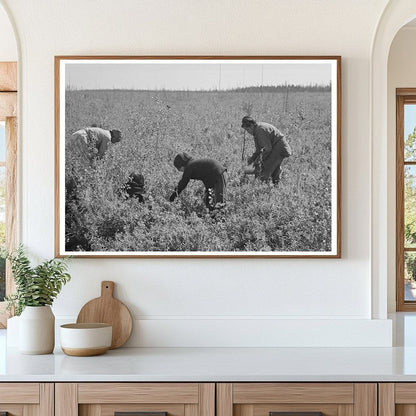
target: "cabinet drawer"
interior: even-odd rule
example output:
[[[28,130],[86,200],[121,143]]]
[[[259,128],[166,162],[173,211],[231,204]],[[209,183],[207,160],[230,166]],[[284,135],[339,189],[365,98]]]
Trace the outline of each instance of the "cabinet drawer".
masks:
[[[373,383],[219,383],[217,387],[217,416],[319,416],[377,416],[377,385]]]
[[[215,416],[215,383],[57,383],[55,387],[55,416],[88,416],[92,415],[111,416],[124,413],[129,414],[140,413],[141,416]]]
[[[199,387],[198,383],[191,383],[187,384],[175,383],[114,383],[109,384],[99,383],[80,383],[78,386],[78,402],[81,403],[188,403],[197,404],[199,401]]]
[[[39,404],[40,399],[39,383],[0,383],[0,403],[12,403]]]
[[[237,383],[233,385],[233,394],[234,402],[243,404],[266,403],[289,403],[293,402],[300,403],[333,403],[352,404],[354,400],[353,384],[349,383],[314,383],[310,384],[300,383]]]

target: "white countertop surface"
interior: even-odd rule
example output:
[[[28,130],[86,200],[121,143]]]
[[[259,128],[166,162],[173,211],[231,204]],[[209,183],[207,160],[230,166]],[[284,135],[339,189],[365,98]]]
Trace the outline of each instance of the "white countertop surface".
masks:
[[[416,348],[407,348],[397,347],[395,348],[120,348],[95,357],[69,357],[57,348],[54,354],[46,355],[23,355],[13,348],[6,349],[0,357],[0,381],[17,381],[62,382],[66,381],[83,382],[91,381],[160,382],[194,382],[279,381],[416,381]]]

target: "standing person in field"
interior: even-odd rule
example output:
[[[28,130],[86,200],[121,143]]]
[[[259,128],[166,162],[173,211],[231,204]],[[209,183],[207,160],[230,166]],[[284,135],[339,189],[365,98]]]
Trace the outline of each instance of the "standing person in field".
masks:
[[[289,157],[292,153],[291,149],[287,141],[281,132],[277,128],[270,124],[263,122],[258,122],[249,116],[244,116],[242,120],[242,128],[254,137],[255,151],[251,157],[247,161],[248,165],[253,164],[258,171],[258,177],[263,181],[272,180],[273,184],[278,184],[280,180],[282,171],[281,164],[285,158]]]
[[[70,146],[72,149],[80,154],[85,156],[91,161],[95,159],[101,159],[108,149],[110,143],[118,143],[121,139],[121,132],[118,130],[108,130],[97,127],[86,127],[73,133],[70,139]]]
[[[217,208],[221,208],[225,206],[225,201],[226,183],[224,174],[227,169],[216,161],[211,159],[194,159],[186,153],[179,153],[174,159],[174,165],[179,171],[183,172],[183,175],[174,191],[169,198],[172,203],[176,198],[186,187],[191,179],[200,180],[204,183],[205,189],[205,194],[204,201],[207,208],[211,211]]]

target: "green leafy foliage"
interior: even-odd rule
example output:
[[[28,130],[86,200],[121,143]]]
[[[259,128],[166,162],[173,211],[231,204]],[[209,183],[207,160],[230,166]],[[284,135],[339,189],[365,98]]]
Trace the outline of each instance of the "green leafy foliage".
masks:
[[[405,166],[404,185],[404,200],[405,204],[404,221],[404,226],[405,248],[416,247],[416,172],[415,167],[411,165]],[[410,133],[405,141],[404,156],[406,161],[416,161],[416,126],[411,134]],[[409,281],[416,281],[416,256],[412,253],[405,253],[405,279]]]
[[[405,150],[405,154],[404,156],[406,161],[410,160],[415,161],[416,159],[416,127],[415,127],[412,133],[410,133],[405,141],[405,147],[404,152]]]
[[[36,266],[31,266],[30,261],[27,256],[23,247],[19,246],[14,252],[5,253],[5,256],[10,262],[13,275],[16,285],[16,293],[5,297],[8,304],[8,309],[15,308],[15,314],[19,316],[26,306],[40,306],[51,305],[63,287],[71,278],[68,272],[67,258],[63,259],[56,259],[48,260]]]
[[[68,151],[65,156],[66,200],[65,212],[66,242],[72,245],[74,251],[187,251],[329,251],[331,247],[332,216],[331,139],[331,96],[329,91],[262,92],[223,92],[90,90],[92,91],[66,91],[66,140],[76,130],[94,124],[107,129],[117,128],[123,131],[123,141],[112,146],[102,159],[91,164],[74,152]],[[243,176],[242,169],[243,131],[241,127],[241,117],[249,113],[258,120],[272,123],[285,134],[294,154],[283,162],[283,178],[277,187]],[[185,191],[172,203],[167,200],[182,175],[173,166],[174,155],[184,151],[196,158],[213,158],[227,167],[227,206],[213,218],[203,204],[203,186],[201,182],[191,181]],[[144,174],[146,191],[144,205],[133,199],[126,199],[121,188],[132,171]],[[254,152],[253,137],[246,135],[245,159]]]
[[[405,216],[404,214],[405,222],[405,247],[416,247],[416,173],[415,166],[405,166],[404,190],[405,208]],[[409,160],[414,161],[416,154],[416,126],[411,134],[409,134],[405,142],[405,160]]]

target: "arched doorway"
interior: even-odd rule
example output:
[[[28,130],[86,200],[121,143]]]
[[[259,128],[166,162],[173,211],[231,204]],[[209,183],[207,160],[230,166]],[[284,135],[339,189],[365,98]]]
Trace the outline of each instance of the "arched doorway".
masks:
[[[391,110],[389,106],[388,73],[388,60],[390,48],[394,38],[401,28],[416,17],[416,3],[412,0],[398,0],[388,4],[380,20],[374,39],[371,58],[371,128],[372,150],[371,166],[372,176],[372,225],[371,248],[372,260],[371,264],[372,272],[372,317],[378,319],[385,319],[387,315],[387,299],[392,290],[392,278],[396,273],[391,271],[395,269],[395,229],[394,225],[395,221],[395,167],[392,162],[389,152],[391,145],[390,141],[396,139],[389,136],[389,130],[388,121],[391,116]]]

